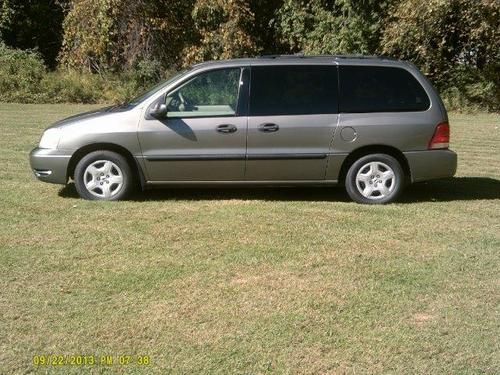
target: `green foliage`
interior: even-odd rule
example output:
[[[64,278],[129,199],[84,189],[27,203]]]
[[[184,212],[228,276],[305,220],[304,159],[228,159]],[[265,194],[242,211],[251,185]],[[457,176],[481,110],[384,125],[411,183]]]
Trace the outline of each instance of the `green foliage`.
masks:
[[[256,44],[258,49],[261,54],[274,54],[286,51],[286,47],[277,35],[276,30],[276,21],[278,10],[283,6],[284,0],[252,0],[248,2],[250,11],[254,15],[251,27],[250,32]]]
[[[88,74],[80,74],[69,71],[58,71],[60,72],[50,73],[41,81],[41,87],[45,96],[45,102],[56,103],[72,102],[73,103],[95,103],[103,100],[105,95],[105,84],[99,76]]]
[[[190,42],[193,28],[190,16],[193,0],[139,0],[132,2],[125,0],[73,0],[69,11],[64,22],[64,41],[60,56],[61,63],[65,66],[75,69],[86,68],[88,71],[102,73],[110,71],[123,71],[137,65],[141,61],[152,60],[159,61],[164,68],[179,64],[179,56],[186,43]]]
[[[163,69],[161,63],[157,60],[139,60],[136,64],[131,72],[133,79],[137,86],[142,88],[146,88],[155,84],[159,82],[163,78],[164,74]]]
[[[39,100],[60,101],[64,92],[77,101],[118,100],[157,82],[170,70],[201,61],[268,54],[303,52],[310,54],[334,54],[347,53],[384,54],[411,61],[424,71],[441,92],[451,109],[480,107],[500,111],[500,3],[496,0],[369,0],[78,0],[0,0],[0,39],[9,47],[38,51],[20,55],[13,51],[8,53],[22,60],[16,71],[22,78],[15,83],[4,77],[3,86],[12,93],[2,92],[2,98],[33,101]],[[46,68],[33,61],[44,61],[49,68],[54,69],[57,55],[60,70],[51,77],[63,80],[57,83],[38,78]],[[107,93],[100,94],[90,88],[83,89],[91,82]],[[108,88],[103,80],[110,80],[115,88]],[[80,72],[84,78],[80,81],[73,71]],[[29,85],[33,85],[32,92],[24,92]],[[0,68],[4,72],[8,72],[8,65]],[[42,95],[40,85],[48,90]],[[32,83],[39,80],[39,87]]]
[[[206,60],[219,59],[225,59],[237,56],[240,57],[253,55],[257,53],[258,49],[255,40],[250,32],[250,30],[255,20],[254,15],[251,11],[247,1],[241,0],[197,0],[192,11],[192,16],[196,30],[199,35],[199,41],[193,45],[185,49],[184,63],[189,64]]]
[[[107,102],[116,103],[125,101],[135,96],[163,78],[160,74],[157,64],[146,62],[140,62],[135,69],[119,74],[107,74],[101,75],[67,69],[63,69],[53,72],[48,72],[44,66],[42,58],[37,52],[12,49],[0,43],[0,102],[45,103],[96,103]]]
[[[26,51],[11,49],[0,43],[0,101],[5,101],[26,102],[26,95],[32,96],[30,102],[36,102],[41,93],[40,84],[46,74],[46,70],[43,61],[38,53],[27,50]]]
[[[482,104],[491,109],[500,109],[500,2],[493,0],[431,0],[424,3],[418,0],[404,0],[393,8],[391,20],[385,30],[381,48],[384,53],[412,61],[424,71],[434,83],[456,103],[460,102],[475,105]]]
[[[453,81],[448,84],[443,84],[441,91],[442,96],[447,108],[451,110],[462,111],[477,111],[487,109],[494,111],[500,110],[500,93],[498,80],[487,78],[487,74],[474,67],[462,64],[453,68],[450,72],[450,76]]]
[[[56,64],[56,60],[62,41],[62,24],[64,16],[62,4],[67,0],[0,0],[0,39],[4,41],[8,46],[21,49],[37,49],[40,53],[46,64],[51,68],[55,68]]]
[[[293,52],[301,51],[312,54],[374,53],[379,44],[381,26],[389,0],[340,0],[336,1],[316,0],[307,1],[299,0],[286,0],[278,13],[278,19],[277,30],[283,42],[289,46],[289,50]]]
[[[64,21],[64,40],[61,52],[61,63],[71,68],[85,68],[89,71],[97,72],[101,72],[118,63],[118,57],[116,47],[113,43],[112,38],[116,32],[116,26],[113,22],[113,16],[117,16],[116,8],[119,4],[119,0],[76,0],[72,2],[71,8]]]

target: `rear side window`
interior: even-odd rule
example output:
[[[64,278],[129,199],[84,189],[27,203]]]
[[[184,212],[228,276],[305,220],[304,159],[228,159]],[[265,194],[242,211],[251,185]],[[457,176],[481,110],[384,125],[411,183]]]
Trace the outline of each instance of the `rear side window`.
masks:
[[[400,68],[384,67],[362,66],[340,66],[340,112],[345,113],[391,112],[423,111],[429,108],[430,102],[427,94],[418,81],[407,71]]]
[[[338,95],[337,68],[333,66],[304,66],[272,66],[252,67],[250,95],[250,115],[255,116],[294,115],[329,114],[338,113]]]

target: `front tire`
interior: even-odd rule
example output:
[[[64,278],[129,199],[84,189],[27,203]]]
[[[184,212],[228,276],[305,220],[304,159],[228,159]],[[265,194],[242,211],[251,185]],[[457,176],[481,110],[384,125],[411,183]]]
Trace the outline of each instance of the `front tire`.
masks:
[[[394,157],[384,154],[373,154],[362,157],[352,164],[347,173],[345,184],[348,195],[356,202],[366,204],[383,204],[393,202],[397,199],[404,187],[404,173],[400,164]]]
[[[76,189],[81,198],[88,200],[96,200],[111,201],[124,199],[128,196],[133,188],[133,176],[132,171],[126,159],[121,155],[114,152],[102,150],[89,153],[80,160],[76,166],[74,176]]]

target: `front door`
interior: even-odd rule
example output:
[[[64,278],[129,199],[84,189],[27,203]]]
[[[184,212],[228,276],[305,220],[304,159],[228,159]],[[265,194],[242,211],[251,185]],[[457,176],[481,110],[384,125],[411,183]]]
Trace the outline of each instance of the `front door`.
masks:
[[[338,117],[337,83],[338,79],[336,65],[290,65],[288,66],[253,66],[251,74],[250,103],[250,114],[248,128],[246,179],[252,181],[280,181],[321,180],[325,178],[328,156]]]
[[[194,76],[167,94],[165,99],[168,110],[167,117],[161,120],[150,118],[144,119],[140,126],[139,137],[149,181],[156,182],[185,181],[219,181],[244,179],[247,123],[247,115],[239,110],[239,101],[245,100],[245,79],[244,69],[237,67],[206,71]]]

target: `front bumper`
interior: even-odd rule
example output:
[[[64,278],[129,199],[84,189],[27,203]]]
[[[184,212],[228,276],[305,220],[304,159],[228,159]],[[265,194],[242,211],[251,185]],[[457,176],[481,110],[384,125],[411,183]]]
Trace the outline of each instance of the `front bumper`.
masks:
[[[45,182],[59,184],[66,184],[67,180],[67,174],[68,166],[71,156],[66,152],[54,149],[50,149],[34,148],[30,154],[30,162],[31,168],[38,179]]]
[[[417,182],[435,179],[451,177],[455,175],[457,167],[457,155],[454,151],[447,150],[430,150],[409,152],[405,152],[404,154],[408,161],[409,167],[411,172],[412,182]]]

